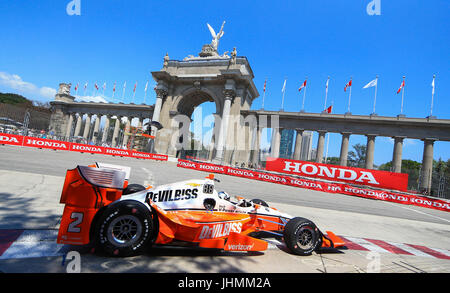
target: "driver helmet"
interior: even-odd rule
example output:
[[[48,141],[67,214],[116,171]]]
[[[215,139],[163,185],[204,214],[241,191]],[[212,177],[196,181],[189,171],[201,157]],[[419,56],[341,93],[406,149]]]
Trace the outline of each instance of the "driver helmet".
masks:
[[[230,197],[226,192],[222,191],[218,193],[218,196],[222,199],[229,200],[230,198]]]

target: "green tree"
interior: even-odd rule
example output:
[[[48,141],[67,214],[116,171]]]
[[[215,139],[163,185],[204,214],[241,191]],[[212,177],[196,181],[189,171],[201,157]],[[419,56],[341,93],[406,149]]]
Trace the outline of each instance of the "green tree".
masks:
[[[365,145],[361,144],[354,144],[353,147],[354,151],[350,151],[348,154],[348,166],[353,167],[364,168],[365,164],[366,156],[366,151],[367,149]]]

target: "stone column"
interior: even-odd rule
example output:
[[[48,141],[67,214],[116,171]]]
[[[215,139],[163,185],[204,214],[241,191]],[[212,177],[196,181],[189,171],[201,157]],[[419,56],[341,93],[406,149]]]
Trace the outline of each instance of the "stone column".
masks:
[[[110,121],[110,116],[108,115],[105,116],[106,120],[105,118],[105,123],[103,131],[102,139],[102,143],[106,142],[108,137]]]
[[[366,155],[365,168],[368,169],[373,169],[374,154],[375,140],[376,136],[374,135],[367,135],[367,140]]]
[[[263,128],[258,126],[255,129],[255,136],[254,147],[252,156],[251,161],[255,168],[258,164],[259,164],[260,146],[261,135]]]
[[[323,159],[324,148],[325,142],[326,131],[318,131],[319,136],[318,139],[317,147],[316,152],[316,162],[318,163],[322,163]]]
[[[281,133],[283,129],[281,128],[273,128],[272,131],[273,132],[272,137],[272,152],[271,156],[274,158],[279,158],[280,147],[281,139]]]
[[[159,122],[161,109],[162,107],[163,102],[168,93],[167,89],[165,88],[157,88],[156,90],[155,88],[156,95],[156,99],[152,120],[153,121]],[[156,131],[156,127],[152,127],[152,135],[155,135]]]
[[[222,114],[221,125],[217,141],[217,149],[216,156],[214,160],[217,163],[222,163],[224,155],[224,147],[226,142],[226,138],[228,126],[230,111],[232,101],[236,93],[234,86],[234,82],[231,87],[227,87],[228,81],[223,92],[225,100],[224,101],[224,106]]]
[[[138,117],[138,121],[137,128],[138,130],[142,130],[143,122],[144,119],[142,117]]]
[[[302,138],[304,130],[305,129],[296,129],[296,137],[294,151],[294,160],[300,160],[301,154]]]
[[[117,116],[117,118],[115,122],[114,132],[113,133],[112,142],[111,146],[114,147],[116,147],[117,143],[117,140],[120,128],[120,123],[121,117]]]
[[[129,136],[130,131],[131,123],[132,118],[128,117],[127,116],[127,120],[126,125],[124,131],[124,137],[122,145],[126,147],[128,142]]]
[[[421,174],[420,187],[420,191],[426,191],[429,193],[431,189],[432,172],[433,164],[433,155],[434,143],[435,139],[424,139],[424,147],[422,165]]]
[[[100,115],[96,115],[95,123],[94,126],[94,130],[92,139],[94,143],[96,143],[98,139],[99,135],[100,136],[99,132],[100,122],[101,117]]]
[[[350,133],[342,133],[342,138],[340,154],[340,163],[338,163],[342,166],[347,166],[348,156],[349,139]]]
[[[74,114],[70,113],[69,113],[67,126],[66,131],[66,135],[65,133],[66,140],[69,140],[71,133],[74,117]]]
[[[83,136],[85,139],[88,139],[89,132],[90,130],[91,122],[91,118],[92,114],[87,114],[86,116],[85,125],[84,129]]]
[[[397,173],[401,173],[402,163],[402,149],[404,137],[394,137],[394,143],[393,158],[392,162],[393,172]]]
[[[81,113],[80,112],[77,118],[77,122],[74,134],[74,136],[79,136],[80,134],[81,129],[82,119],[83,114]]]

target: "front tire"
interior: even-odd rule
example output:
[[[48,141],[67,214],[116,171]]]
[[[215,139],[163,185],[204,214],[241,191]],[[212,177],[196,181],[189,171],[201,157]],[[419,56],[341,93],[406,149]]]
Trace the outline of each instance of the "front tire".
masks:
[[[286,245],[292,253],[304,256],[309,255],[318,248],[321,239],[320,232],[316,226],[313,222],[309,220],[304,218],[297,217],[290,220],[286,225],[284,231],[284,240]]]
[[[97,246],[106,253],[111,256],[118,256],[125,257],[139,254],[152,242],[152,232],[154,228],[150,211],[145,206],[138,202],[130,200],[125,200],[112,205],[104,211],[98,222],[95,236],[97,240]]]

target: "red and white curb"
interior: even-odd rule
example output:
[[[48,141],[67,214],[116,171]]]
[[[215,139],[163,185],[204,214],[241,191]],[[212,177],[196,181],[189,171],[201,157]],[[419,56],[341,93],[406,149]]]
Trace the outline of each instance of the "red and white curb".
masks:
[[[31,258],[58,256],[64,255],[71,250],[69,245],[56,244],[56,240],[58,232],[57,230],[0,230],[0,260],[10,259]],[[388,242],[380,240],[344,236],[340,236],[348,250],[369,251],[391,254],[416,256],[433,258],[450,260],[450,250],[435,248],[430,248],[425,246],[401,243]],[[275,249],[284,245],[282,242],[274,239],[264,239],[269,242],[268,249]]]
[[[382,253],[388,253],[393,254],[417,256],[434,258],[450,260],[450,251],[445,249],[431,248],[424,246],[409,244],[389,242],[379,240],[363,238],[358,238],[343,236],[339,236],[345,243],[345,247],[349,250],[370,251]],[[266,239],[267,242],[269,242],[269,249],[275,248],[278,246],[284,246],[283,242],[276,240],[270,240]]]

